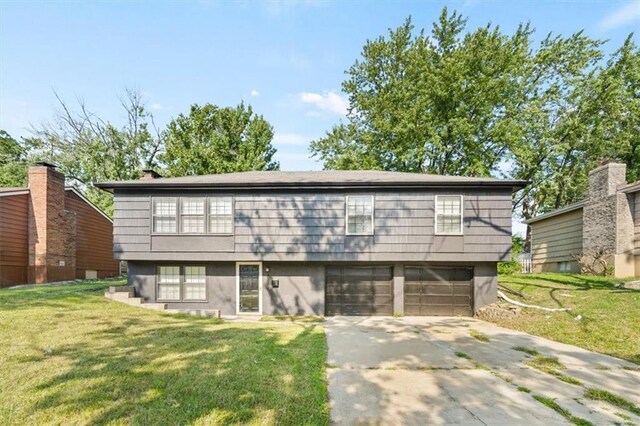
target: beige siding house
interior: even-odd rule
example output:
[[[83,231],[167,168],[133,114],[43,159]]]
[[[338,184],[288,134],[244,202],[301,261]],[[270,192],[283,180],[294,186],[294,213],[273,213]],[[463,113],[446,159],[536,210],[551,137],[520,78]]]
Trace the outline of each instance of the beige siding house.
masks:
[[[625,277],[640,276],[640,182],[626,183],[626,164],[610,163],[589,172],[589,194],[587,199],[580,202],[536,217],[526,222],[531,226],[532,267],[534,272],[579,272],[580,268],[574,260],[574,256],[579,254],[588,255],[598,250],[605,250],[609,255],[607,261],[614,270],[615,277]]]

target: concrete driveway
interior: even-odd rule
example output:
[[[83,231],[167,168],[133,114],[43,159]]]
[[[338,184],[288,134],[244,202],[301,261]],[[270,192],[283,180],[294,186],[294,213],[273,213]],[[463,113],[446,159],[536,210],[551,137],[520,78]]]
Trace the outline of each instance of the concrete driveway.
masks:
[[[550,398],[572,415],[597,424],[640,424],[640,417],[606,402],[588,399],[583,395],[587,388],[606,389],[640,406],[640,372],[637,365],[614,358],[516,331],[505,329],[476,319],[441,317],[333,317],[326,320],[325,327],[328,343],[328,371],[331,418],[336,425],[536,424],[569,424],[567,418],[535,399],[534,395]],[[570,384],[524,363],[536,357],[514,349],[518,346],[538,351],[542,355],[556,357],[565,368],[560,374],[579,380],[581,384]],[[476,332],[484,334],[490,341],[482,342],[470,335]]]

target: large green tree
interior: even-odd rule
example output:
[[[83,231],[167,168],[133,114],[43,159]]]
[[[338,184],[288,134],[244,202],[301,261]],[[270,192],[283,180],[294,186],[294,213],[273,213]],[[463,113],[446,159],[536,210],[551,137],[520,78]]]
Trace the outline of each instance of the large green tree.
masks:
[[[122,109],[126,117],[125,125],[119,126],[91,112],[82,101],[75,109],[58,97],[59,107],[52,121],[33,128],[35,143],[31,155],[34,159],[43,159],[56,164],[72,183],[78,184],[86,191],[88,198],[108,213],[112,213],[112,199],[111,195],[94,187],[92,183],[104,181],[136,179],[140,177],[143,169],[157,167],[158,163],[157,158],[162,146],[161,132],[155,126],[152,115],[146,110],[140,93],[128,90],[121,100]]]
[[[473,176],[504,176],[529,180],[533,183],[513,197],[516,214],[526,218],[577,200],[585,195],[587,171],[603,159],[616,159],[627,162],[632,180],[640,174],[638,139],[639,107],[639,51],[631,38],[605,62],[601,42],[579,32],[569,36],[549,35],[537,43],[533,41],[533,28],[522,24],[510,35],[491,25],[467,31],[465,18],[445,8],[429,33],[415,30],[410,19],[386,36],[367,41],[358,60],[348,69],[343,91],[348,95],[350,106],[346,122],[335,126],[323,137],[311,143],[311,152],[324,163],[325,169],[374,169]]]
[[[5,130],[0,130],[0,187],[19,187],[26,186],[27,180],[27,163],[26,159],[27,153],[27,149],[24,144],[14,139]]]
[[[170,176],[181,176],[262,170],[277,170],[280,166],[273,158],[276,151],[271,143],[273,138],[273,127],[260,115],[254,114],[252,108],[241,103],[236,108],[230,107],[222,108],[211,104],[199,105],[192,105],[188,115],[181,114],[168,124],[165,136],[165,153],[160,157],[166,165],[166,174]]]

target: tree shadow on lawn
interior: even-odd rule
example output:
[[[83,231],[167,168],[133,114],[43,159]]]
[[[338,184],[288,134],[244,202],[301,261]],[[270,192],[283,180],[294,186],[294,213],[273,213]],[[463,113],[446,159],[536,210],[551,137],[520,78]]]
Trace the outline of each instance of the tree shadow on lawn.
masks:
[[[51,410],[58,415],[62,411],[72,419],[80,412],[93,424],[104,424],[121,421],[137,424],[188,424],[198,421],[219,424],[251,423],[272,424],[327,424],[328,420],[324,366],[326,354],[324,334],[307,325],[302,332],[283,333],[272,327],[214,325],[211,320],[192,318],[182,320],[178,318],[165,325],[152,324],[134,319],[113,322],[113,326],[92,336],[94,344],[76,344],[59,346],[52,355],[67,358],[71,369],[36,387],[42,397],[33,404],[32,411]]]

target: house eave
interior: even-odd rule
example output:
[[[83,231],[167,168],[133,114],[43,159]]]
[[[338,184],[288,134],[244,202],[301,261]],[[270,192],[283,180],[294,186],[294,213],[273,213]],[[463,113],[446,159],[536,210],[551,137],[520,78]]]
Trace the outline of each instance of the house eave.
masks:
[[[527,224],[531,224],[557,216],[577,210],[583,208],[587,201],[582,201],[544,214],[527,220],[522,223]]]
[[[434,188],[468,188],[472,189],[483,188],[510,188],[513,192],[527,186],[528,181],[516,180],[502,180],[504,181],[478,182],[431,182],[427,183],[405,182],[382,182],[316,183],[284,183],[272,184],[267,182],[259,183],[233,184],[221,183],[217,184],[203,183],[196,183],[182,184],[155,182],[111,182],[99,183],[94,186],[112,193],[116,189],[139,189],[162,190],[181,190],[200,189],[239,191],[260,189],[265,190],[328,190],[365,189],[396,189],[400,190]]]

